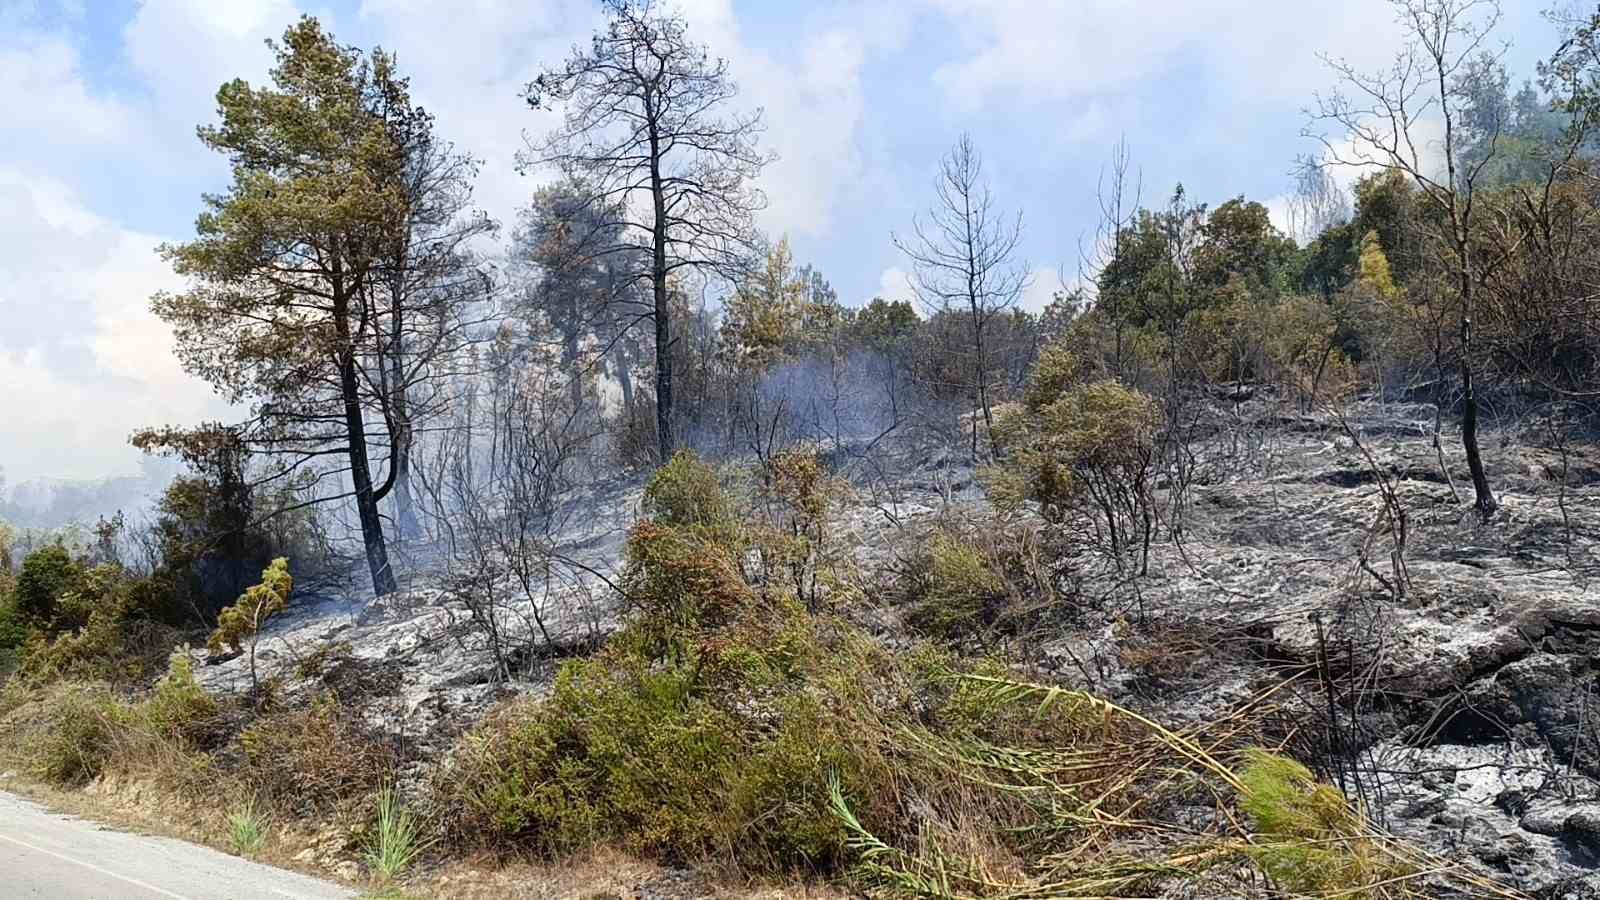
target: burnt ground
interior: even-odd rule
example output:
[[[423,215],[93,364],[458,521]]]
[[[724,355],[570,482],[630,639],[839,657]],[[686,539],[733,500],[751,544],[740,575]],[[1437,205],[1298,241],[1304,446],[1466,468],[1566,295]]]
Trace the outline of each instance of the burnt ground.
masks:
[[[1487,526],[1476,519],[1458,435],[1447,429],[1442,442],[1454,495],[1429,438],[1434,409],[1423,404],[1359,404],[1346,412],[1365,454],[1328,415],[1292,415],[1265,403],[1213,410],[1219,429],[1199,449],[1199,467],[1186,495],[1182,540],[1157,540],[1146,576],[1131,580],[1110,570],[1075,574],[1069,614],[1042,620],[1008,649],[1024,654],[1039,677],[1087,688],[1176,726],[1214,720],[1268,686],[1296,679],[1282,695],[1289,748],[1360,801],[1390,830],[1451,858],[1471,861],[1540,897],[1600,897],[1600,499],[1600,447],[1577,444],[1566,456],[1541,445],[1537,428],[1493,427],[1484,433],[1484,455],[1502,508]],[[481,606],[443,586],[421,548],[409,591],[369,602],[309,596],[267,630],[257,662],[290,691],[332,690],[352,701],[365,694],[368,721],[439,751],[499,698],[544,690],[560,657],[587,651],[615,628],[618,612],[604,585],[620,571],[623,538],[638,514],[639,478],[599,486],[587,496],[557,550],[580,564],[548,591],[532,597],[506,586],[490,613],[518,652],[498,662],[483,632]],[[956,456],[912,453],[894,464],[846,467],[857,487],[836,525],[855,567],[872,582],[936,522],[993,522],[978,477]],[[1374,462],[1407,510],[1409,588],[1399,598],[1358,561],[1370,542],[1371,570],[1390,579],[1388,535],[1370,535],[1383,507]],[[871,590],[861,616],[890,644],[905,640],[902,614]],[[238,658],[198,670],[213,691],[245,690],[246,663]]]
[[[1124,589],[1112,624],[1045,642],[1045,659],[1066,681],[1077,681],[1175,722],[1206,720],[1290,674],[1298,681],[1284,696],[1295,725],[1290,748],[1363,802],[1379,823],[1448,857],[1474,860],[1524,890],[1550,897],[1600,897],[1600,501],[1600,452],[1592,445],[1568,452],[1564,494],[1561,455],[1506,427],[1485,434],[1484,455],[1501,507],[1488,525],[1478,521],[1458,434],[1445,433],[1442,446],[1458,496],[1442,475],[1430,436],[1432,407],[1368,404],[1349,411],[1349,422],[1407,511],[1409,588],[1400,599],[1358,561],[1383,506],[1373,465],[1337,424],[1317,415],[1277,420],[1248,447],[1212,447],[1212,464],[1190,489],[1183,541],[1159,545],[1132,602]],[[1391,582],[1390,536],[1373,539],[1371,568]]]

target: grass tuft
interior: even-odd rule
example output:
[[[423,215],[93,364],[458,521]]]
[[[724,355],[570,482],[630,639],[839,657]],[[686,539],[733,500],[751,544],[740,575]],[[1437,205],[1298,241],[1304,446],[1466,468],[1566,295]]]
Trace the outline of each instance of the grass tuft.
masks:
[[[251,795],[230,810],[227,819],[229,845],[237,855],[249,858],[256,856],[264,846],[270,824],[266,813],[257,800],[255,796]]]
[[[379,883],[388,884],[401,877],[436,840],[424,834],[422,824],[403,803],[394,787],[384,787],[378,794],[376,820],[367,842],[366,857],[369,868]]]

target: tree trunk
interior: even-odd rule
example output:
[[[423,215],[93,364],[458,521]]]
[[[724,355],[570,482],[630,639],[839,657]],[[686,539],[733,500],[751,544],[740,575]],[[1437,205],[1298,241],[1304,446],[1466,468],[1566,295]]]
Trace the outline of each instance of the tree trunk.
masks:
[[[570,398],[575,413],[582,409],[584,401],[584,390],[582,374],[579,363],[581,335],[577,326],[577,312],[575,308],[563,335],[563,367],[570,375],[571,380],[569,384]]]
[[[619,346],[615,352],[613,364],[615,368],[622,396],[622,403],[624,411],[632,411],[634,402],[634,389],[631,368],[631,363],[626,352]]]
[[[378,497],[373,486],[366,442],[365,428],[349,323],[349,300],[347,295],[336,288],[334,295],[334,319],[338,341],[338,365],[345,412],[345,422],[352,483],[375,595],[393,594],[397,589],[395,578],[389,564],[378,506]]]
[[[1463,344],[1461,366],[1463,399],[1462,439],[1476,498],[1475,506],[1482,520],[1486,522],[1492,517],[1498,506],[1487,478],[1478,443],[1478,405],[1475,394],[1471,357],[1472,346],[1471,303],[1472,290],[1469,278],[1464,278],[1464,304],[1461,324]]]
[[[417,537],[421,532],[421,526],[416,511],[416,504],[410,488],[410,432],[408,428],[405,432],[405,451],[397,450],[392,464],[395,468],[394,493],[397,535],[403,540]]]
[[[349,442],[349,454],[352,483],[375,595],[393,594],[397,588],[394,576],[389,564],[376,495],[373,485],[365,438],[364,420],[359,400],[354,362],[347,353],[340,363],[341,384],[344,392],[346,425]]]
[[[347,353],[340,363],[341,382],[344,394],[346,427],[348,432],[350,468],[353,488],[375,595],[391,594],[397,589],[393,573],[389,565],[376,494],[373,487],[365,437],[364,421],[357,390],[357,381],[354,363]]]
[[[660,153],[659,140],[652,125],[651,142],[651,188],[654,211],[652,235],[652,282],[654,305],[656,379],[656,401],[659,461],[663,466],[674,452],[671,343],[666,251],[667,229],[667,212],[660,170]]]
[[[410,487],[410,459],[414,446],[414,427],[411,420],[405,368],[405,337],[403,307],[405,292],[403,276],[396,274],[391,283],[391,329],[389,353],[390,378],[392,382],[390,402],[394,433],[391,449],[391,465],[394,471],[394,487],[397,536],[403,540],[417,535],[421,532]]]

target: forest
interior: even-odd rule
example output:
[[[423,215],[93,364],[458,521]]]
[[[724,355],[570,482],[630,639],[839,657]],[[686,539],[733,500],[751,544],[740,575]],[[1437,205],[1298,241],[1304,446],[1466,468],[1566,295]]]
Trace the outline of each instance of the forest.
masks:
[[[553,126],[527,129],[516,162],[532,187],[514,222],[497,222],[474,203],[480,163],[440,130],[392,53],[342,44],[316,17],[286,23],[267,82],[225,82],[197,139],[229,164],[230,182],[196,200],[193,236],[157,251],[186,286],[149,298],[182,363],[238,413],[227,422],[152,422],[129,438],[169,480],[146,518],[105,510],[73,530],[31,528],[0,504],[0,765],[53,796],[143,797],[147,816],[186,838],[397,896],[1371,897],[1600,898],[1600,239],[1600,13],[1550,12],[1563,37],[1532,73],[1507,71],[1494,0],[1392,0],[1404,50],[1376,71],[1329,58],[1324,89],[1308,99],[1286,207],[1144,184],[1136,147],[1118,143],[1100,171],[1074,174],[1100,213],[1042,311],[1022,304],[1038,276],[1020,256],[1030,211],[1002,207],[977,134],[953,135],[913,218],[883,240],[908,273],[911,299],[846,298],[782,236],[762,233],[765,112],[742,102],[731,63],[709,53],[682,12],[658,0],[602,0],[606,22],[506,103]]]

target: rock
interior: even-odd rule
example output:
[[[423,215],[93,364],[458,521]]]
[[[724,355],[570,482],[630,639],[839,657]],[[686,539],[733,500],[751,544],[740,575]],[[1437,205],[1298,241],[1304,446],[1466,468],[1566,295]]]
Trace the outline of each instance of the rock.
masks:
[[[1570,811],[1565,805],[1557,803],[1545,803],[1529,808],[1519,820],[1520,828],[1533,833],[1553,837],[1559,836],[1563,833]]]
[[[1572,813],[1565,821],[1565,832],[1569,839],[1588,854],[1590,865],[1600,865],[1600,805],[1591,804]]]

